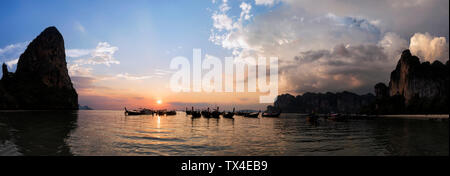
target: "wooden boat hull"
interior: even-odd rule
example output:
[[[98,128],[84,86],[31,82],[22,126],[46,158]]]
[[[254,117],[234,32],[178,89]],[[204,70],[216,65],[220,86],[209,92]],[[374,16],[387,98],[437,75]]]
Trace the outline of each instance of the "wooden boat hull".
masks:
[[[253,113],[251,113],[246,115],[243,117],[254,118],[258,118],[259,117],[259,113],[255,114]]]
[[[215,111],[211,113],[211,117],[214,118],[220,118],[220,114],[222,113],[218,112]]]
[[[263,117],[279,117],[281,113],[273,114],[270,113],[268,114],[263,113],[262,116]]]
[[[173,116],[177,114],[176,111],[170,111],[165,114],[168,116]]]
[[[145,113],[140,112],[126,111],[125,114],[128,115],[142,115]]]
[[[203,115],[199,112],[197,111],[192,111],[191,114],[192,116],[190,117],[195,118],[199,118]]]
[[[226,118],[234,119],[233,115],[234,117],[234,113],[226,113],[228,114],[224,114],[223,117]]]

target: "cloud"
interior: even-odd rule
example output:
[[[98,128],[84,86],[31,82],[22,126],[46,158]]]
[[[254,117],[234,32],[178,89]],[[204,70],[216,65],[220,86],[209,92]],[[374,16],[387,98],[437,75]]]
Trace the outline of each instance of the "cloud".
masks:
[[[69,73],[72,81],[80,96],[98,95],[100,91],[100,93],[105,90],[109,90],[111,88],[94,85],[100,81],[104,81],[119,78],[115,76],[101,76],[94,73],[93,65],[105,65],[109,67],[112,64],[120,64],[120,62],[115,59],[114,55],[118,49],[118,47],[112,46],[106,42],[100,42],[95,49],[66,49],[66,56],[70,59],[67,65]]]
[[[89,58],[83,59],[79,59],[74,61],[75,63],[80,64],[96,65],[101,64],[105,65],[109,67],[112,64],[120,64],[120,62],[114,58],[114,54],[118,49],[119,48],[115,46],[111,46],[109,43],[105,42],[99,42],[96,48],[92,50],[73,49],[68,51],[70,57],[82,57],[89,54]]]
[[[80,57],[89,55],[92,51],[93,50],[83,49],[66,49],[66,56],[72,58],[78,58]]]
[[[225,13],[231,9],[228,4],[228,0],[222,0],[222,4],[220,6],[220,11],[223,13]]]
[[[241,12],[239,18],[228,16],[227,11],[232,8],[228,6],[227,1],[223,1],[222,5],[220,6],[218,10],[214,11],[211,18],[213,19],[213,27],[211,30],[211,34],[209,40],[216,44],[216,45],[220,45],[228,49],[232,49],[237,53],[239,48],[244,48],[242,47],[249,46],[245,43],[245,39],[236,38],[243,35],[235,35],[241,32],[244,22],[251,20],[252,14],[250,13],[252,6],[250,4],[243,2],[240,5]],[[228,8],[222,8],[226,6]]]
[[[326,0],[320,3],[312,1],[281,0],[279,5],[275,6],[269,5],[278,1],[257,1],[254,5],[268,5],[268,11],[254,15],[242,8],[234,15],[230,13],[224,14],[233,21],[228,23],[233,27],[227,28],[214,26],[211,30],[210,41],[226,49],[231,50],[234,56],[238,58],[265,56],[270,57],[275,56],[279,58],[280,75],[279,80],[280,93],[289,92],[301,93],[308,91],[316,92],[349,90],[359,93],[373,92],[373,85],[378,82],[386,82],[389,78],[389,74],[395,66],[402,51],[410,47],[409,38],[417,31],[429,31],[434,34],[444,34],[439,36],[448,36],[448,1],[437,0],[423,1],[410,1],[394,2],[385,0],[375,1],[345,0]],[[419,43],[428,43],[426,50],[435,53],[449,50],[442,47],[444,37],[437,40],[430,39]],[[247,12],[250,18],[244,19]],[[221,11],[217,10],[213,14]]]
[[[423,5],[428,1],[426,0],[399,0],[392,2],[392,7],[405,8],[415,7]]]
[[[118,78],[122,78],[128,80],[140,80],[154,78],[157,76],[153,75],[146,75],[142,76],[132,75],[128,73],[120,73],[122,74],[117,74],[116,77]]]
[[[408,48],[408,41],[402,38],[396,34],[394,33],[389,32],[384,35],[384,37],[378,42],[378,46],[382,47],[384,50],[384,51],[389,59],[398,59],[402,52],[404,50]]]
[[[449,47],[445,37],[438,37],[432,36],[428,33],[423,34],[421,33],[416,33],[412,38],[411,36],[409,49],[410,49],[412,54],[417,56],[423,60],[432,62],[435,60],[439,60],[445,63],[449,58]]]
[[[153,74],[143,75],[134,75],[127,73],[122,73],[118,74],[113,77],[104,78],[104,80],[109,79],[115,79],[120,78],[118,79],[134,80],[140,80],[156,78],[162,78],[162,77],[171,73],[174,73],[171,71],[160,69],[155,69]]]
[[[371,42],[378,42],[382,35],[380,30],[372,20],[359,17],[339,16],[329,13],[317,16],[309,14],[301,9],[293,9],[284,6],[269,13],[257,16],[252,20],[246,20],[244,14],[239,18],[234,18],[232,23],[233,29],[221,31],[225,28],[213,28],[210,39],[214,43],[232,51],[235,56],[244,57],[255,55],[271,55],[280,56],[280,52],[287,58],[292,58],[298,50],[327,49],[332,47],[338,43],[346,43],[361,44]],[[241,14],[245,13],[243,9]]]
[[[92,65],[105,65],[109,67],[112,64],[120,64],[120,62],[115,59],[114,55],[117,51],[119,47],[113,46],[106,42],[99,42],[95,49],[66,49],[66,56],[73,59],[68,63],[68,68],[70,76],[92,76],[92,72],[93,70]]]
[[[310,91],[317,92],[350,90],[360,93],[364,93],[371,92],[374,84],[381,81],[385,81],[390,68],[390,64],[394,64],[396,60],[389,59],[385,53],[383,48],[375,44],[357,45],[353,46],[347,45],[339,44],[329,50],[312,50],[299,53],[294,62],[290,62],[280,69],[281,75],[284,79],[283,83],[286,89],[291,92],[302,93]],[[387,73],[385,75],[379,73]]]
[[[24,42],[12,44],[8,45],[3,48],[0,48],[0,61],[1,63],[5,63],[9,68],[10,70],[8,71],[14,71],[16,65],[20,56],[25,50],[29,43],[28,41],[26,42]]]
[[[169,74],[173,73],[173,71],[160,69],[155,69],[154,74],[160,76],[168,75]]]
[[[243,2],[242,2],[240,6],[241,10],[240,18],[242,19],[249,20],[251,16],[250,11],[252,7],[250,4]]]
[[[85,27],[79,22],[75,22],[74,27],[75,25],[75,29],[82,33],[85,33],[86,31]]]
[[[68,64],[68,69],[70,77],[71,76],[90,76],[92,75],[92,71],[93,69],[89,67],[83,67],[82,65],[78,64]]]
[[[19,54],[23,52],[26,48],[27,47],[29,42],[23,42],[19,43],[13,44],[8,45],[3,48],[0,48],[0,56],[2,57],[6,57],[11,54]]]
[[[263,5],[270,6],[276,3],[277,0],[255,0],[255,4],[258,5]]]
[[[13,66],[17,64],[19,59],[18,57],[17,59],[16,59],[9,61],[5,62],[6,64],[9,68],[13,68]]]
[[[233,24],[231,18],[224,14],[213,14],[212,18],[214,22],[213,23],[213,24],[216,29],[223,30],[229,30],[233,29]]]
[[[384,32],[393,32],[404,38],[408,38],[414,34],[414,33],[424,31],[439,36],[449,37],[449,0],[443,0],[379,0],[375,1],[369,0],[322,0],[319,2],[312,0],[283,0],[286,6],[289,6],[295,9],[305,9],[308,13],[317,15],[320,14],[332,13],[341,16],[348,16],[361,17],[381,22],[380,23],[379,28]]]
[[[87,76],[72,76],[71,79],[73,83],[75,88],[79,91],[83,91],[80,89],[88,89],[96,87],[92,84],[97,81],[95,78]]]

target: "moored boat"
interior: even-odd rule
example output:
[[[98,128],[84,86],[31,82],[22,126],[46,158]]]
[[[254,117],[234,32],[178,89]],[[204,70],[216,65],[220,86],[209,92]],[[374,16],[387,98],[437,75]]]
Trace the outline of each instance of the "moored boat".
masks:
[[[253,118],[258,118],[259,117],[260,111],[258,112],[256,112],[245,114],[244,117]]]
[[[228,112],[223,114],[223,117],[226,118],[234,119],[234,117],[233,117],[235,113],[235,109],[234,107],[232,112]]]
[[[279,117],[281,113],[281,111],[275,112],[267,112],[267,111],[263,113],[262,116],[263,117]]]
[[[203,110],[201,113],[202,116],[206,118],[210,118],[211,117],[211,113],[209,108],[208,106],[207,110]]]
[[[151,115],[153,114],[153,110],[144,108],[145,109],[140,109],[140,111],[142,114]]]
[[[126,106],[124,109],[125,109],[125,115],[143,115],[144,113],[145,112],[134,110],[127,110]]]
[[[216,108],[218,109],[216,109],[211,113],[211,117],[214,118],[220,118],[220,114],[221,114],[219,111],[219,107]]]
[[[186,106],[186,112],[185,110],[186,114],[187,115],[191,115],[191,114],[193,111],[193,106],[191,111],[190,112]]]
[[[166,114],[166,110],[158,110],[156,113],[156,114],[161,116]]]
[[[200,111],[191,111],[192,118],[200,118],[202,116]]]
[[[172,110],[174,111],[167,111],[166,114],[168,116],[172,116],[177,114],[176,111]]]

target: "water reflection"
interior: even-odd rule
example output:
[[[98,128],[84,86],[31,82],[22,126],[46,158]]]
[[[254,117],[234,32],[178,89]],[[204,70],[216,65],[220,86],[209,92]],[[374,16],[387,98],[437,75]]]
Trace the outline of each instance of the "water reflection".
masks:
[[[173,155],[448,155],[449,122],[437,122],[417,120],[386,119],[368,120],[351,120],[347,122],[337,122],[325,119],[321,119],[318,124],[309,122],[306,117],[296,114],[283,114],[278,118],[248,118],[236,115],[234,119],[192,118],[181,112],[175,116],[154,116],[150,115],[134,116],[125,116],[122,111],[106,111],[94,110],[92,111],[64,112],[41,111],[33,112],[28,111],[0,112],[0,155]]]
[[[12,155],[16,154],[29,155],[72,155],[70,147],[66,142],[66,140],[70,135],[73,130],[77,128],[77,111],[5,111],[0,113],[0,144],[6,145],[5,144],[9,143],[7,148],[3,150],[0,148],[1,155]]]

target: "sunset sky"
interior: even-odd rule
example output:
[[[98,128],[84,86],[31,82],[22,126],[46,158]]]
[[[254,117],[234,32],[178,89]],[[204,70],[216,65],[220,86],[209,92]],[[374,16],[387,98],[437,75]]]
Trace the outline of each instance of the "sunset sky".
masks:
[[[279,93],[301,94],[305,92],[350,91],[361,94],[373,92],[373,86],[379,82],[388,82],[390,73],[394,68],[402,50],[408,49],[425,61],[439,60],[445,63],[449,57],[449,0],[324,0],[320,1],[308,0],[206,0],[184,1],[179,0],[165,1],[116,1],[112,0],[96,1],[37,1],[5,0],[0,2],[0,61],[8,64],[10,71],[15,69],[17,60],[30,41],[48,26],[56,26],[64,37],[69,74],[79,95],[79,104],[91,106],[96,109],[120,109],[124,107],[176,108],[180,109],[193,105],[200,107],[219,105],[225,109],[230,109],[235,106],[241,108],[261,109],[269,104],[259,104],[259,96],[263,93],[172,93],[169,88],[169,79],[176,70],[171,70],[169,66],[171,59],[177,56],[182,56],[192,60],[193,48],[202,49],[202,56],[215,56],[222,59],[227,56],[238,58],[265,56],[263,57],[279,57]]]

